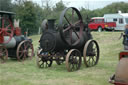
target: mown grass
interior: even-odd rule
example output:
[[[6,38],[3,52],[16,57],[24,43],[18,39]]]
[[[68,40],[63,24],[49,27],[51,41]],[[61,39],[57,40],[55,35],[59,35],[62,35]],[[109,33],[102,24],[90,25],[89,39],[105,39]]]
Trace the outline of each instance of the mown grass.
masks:
[[[93,38],[98,41],[100,48],[100,56],[99,63],[95,66],[87,69],[82,61],[82,66],[79,71],[73,72],[67,72],[65,65],[65,63],[59,66],[60,65],[56,65],[56,63],[53,64],[52,67],[44,69],[39,69],[36,65],[36,61],[34,56],[32,60],[27,60],[23,62],[19,62],[14,60],[10,60],[10,59],[5,63],[4,64],[0,64],[0,85],[110,85],[108,82],[109,77],[115,72],[115,69],[118,62],[118,55],[121,50],[123,50],[122,40],[123,39],[119,40],[118,39],[120,35],[120,32],[102,32],[100,33],[96,32],[92,32]],[[40,37],[40,35],[35,35],[37,36],[32,36],[30,37],[34,40],[33,41],[35,51],[35,53],[38,46],[38,42]]]

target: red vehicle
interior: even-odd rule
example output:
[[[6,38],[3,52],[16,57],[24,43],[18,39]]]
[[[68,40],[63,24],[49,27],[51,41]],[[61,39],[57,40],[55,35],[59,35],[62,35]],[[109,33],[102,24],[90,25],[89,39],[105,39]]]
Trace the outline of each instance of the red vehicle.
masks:
[[[95,17],[91,18],[91,21],[88,25],[88,27],[92,30],[98,30],[100,33],[102,30],[106,30],[106,29],[110,30],[114,30],[115,26],[116,28],[116,23],[114,22],[104,22],[104,18],[102,17]]]

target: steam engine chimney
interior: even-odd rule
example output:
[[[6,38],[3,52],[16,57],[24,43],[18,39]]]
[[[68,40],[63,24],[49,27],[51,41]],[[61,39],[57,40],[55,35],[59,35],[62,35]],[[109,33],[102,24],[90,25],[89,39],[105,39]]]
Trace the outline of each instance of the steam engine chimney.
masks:
[[[48,29],[50,29],[54,30],[54,27],[55,19],[49,19],[48,22]]]

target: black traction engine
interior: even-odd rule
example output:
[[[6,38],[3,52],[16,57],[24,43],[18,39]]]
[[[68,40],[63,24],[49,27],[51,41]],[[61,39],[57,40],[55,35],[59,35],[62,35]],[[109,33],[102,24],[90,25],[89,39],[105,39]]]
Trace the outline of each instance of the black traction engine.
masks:
[[[40,45],[37,56],[37,63],[38,67],[42,68],[46,67],[50,67],[52,65],[53,61],[56,61],[57,64],[60,65],[65,61],[66,63],[66,67],[68,71],[74,71],[80,69],[81,64],[82,60],[82,56],[83,56],[84,62],[87,67],[93,66],[97,64],[99,59],[99,47],[96,41],[92,39],[92,36],[89,29],[85,27],[84,23],[83,22],[82,17],[80,13],[77,9],[73,7],[70,7],[63,10],[60,16],[59,23],[58,25],[55,25],[55,19],[48,19],[46,22],[46,20],[42,23],[43,27],[43,32],[39,41]]]

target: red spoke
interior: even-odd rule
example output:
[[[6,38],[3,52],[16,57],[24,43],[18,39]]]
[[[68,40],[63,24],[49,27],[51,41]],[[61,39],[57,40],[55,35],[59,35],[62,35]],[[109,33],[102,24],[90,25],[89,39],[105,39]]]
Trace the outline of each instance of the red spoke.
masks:
[[[64,16],[66,20],[69,24],[71,27],[71,24],[65,15]]]
[[[6,31],[5,34],[8,34],[6,35],[11,36],[11,33],[10,33]]]
[[[27,59],[26,58],[26,53],[24,53],[23,60]]]
[[[27,49],[26,44],[26,42],[24,42],[24,49],[26,50]]]
[[[5,28],[9,30],[8,28],[12,25],[10,24]]]
[[[63,30],[63,32],[65,32],[69,30],[70,30],[71,26],[69,26],[69,27]]]
[[[0,29],[0,35],[2,32],[1,27]]]
[[[76,22],[75,21],[74,26],[80,23],[82,21],[80,20]]]
[[[73,28],[72,28],[78,39],[80,38],[75,29]]]
[[[19,54],[19,59],[23,56],[24,52],[21,52],[21,54]]]

